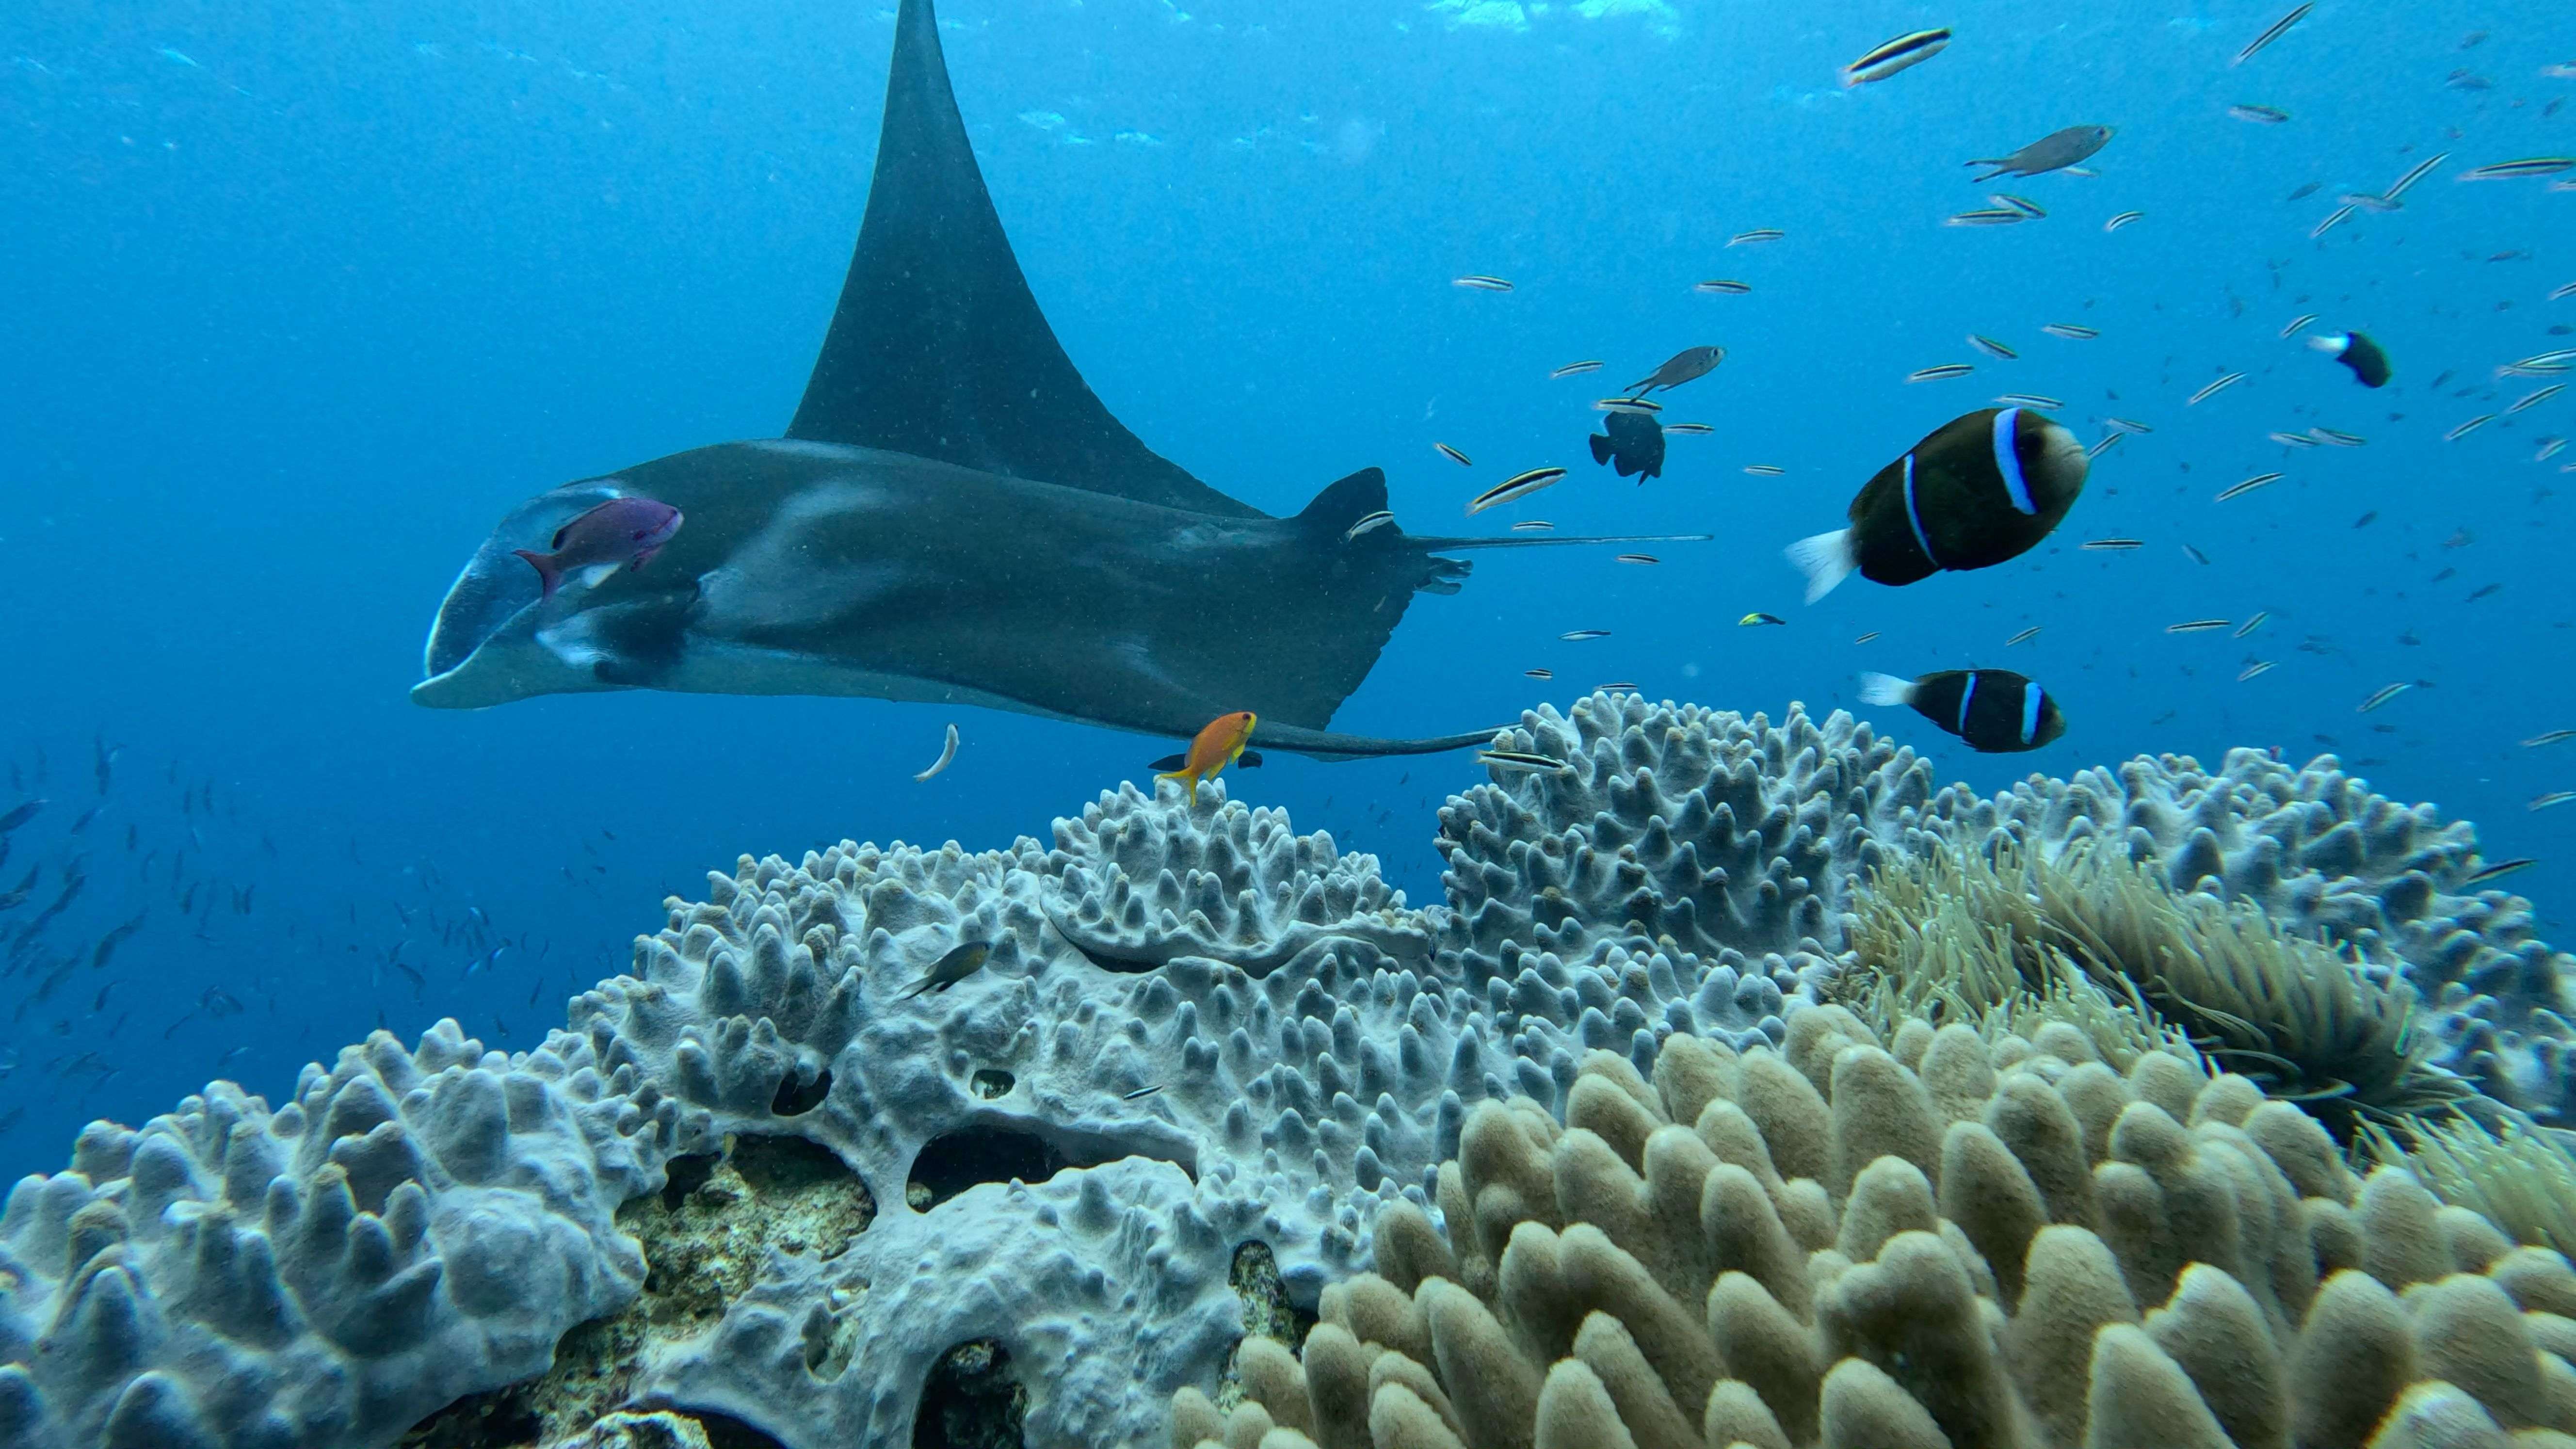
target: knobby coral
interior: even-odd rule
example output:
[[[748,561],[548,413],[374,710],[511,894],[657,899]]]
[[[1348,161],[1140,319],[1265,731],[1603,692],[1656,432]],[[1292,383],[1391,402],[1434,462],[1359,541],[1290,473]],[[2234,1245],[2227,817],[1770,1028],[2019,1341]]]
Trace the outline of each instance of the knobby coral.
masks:
[[[1192,1391],[1175,1397],[1171,1442],[1269,1449],[1725,1449],[1926,1449],[2082,1446],[2086,1449],[2333,1449],[2337,1446],[2575,1442],[2576,1273],[2554,1251],[2517,1247],[2477,1213],[2442,1205],[2409,1173],[2384,1168],[2358,1181],[2314,1118],[2188,1056],[2150,1050],[2119,1074],[2094,1057],[2085,1033],[2061,1024],[1991,1044],[1966,1025],[1905,1024],[1885,1043],[1853,1013],[1827,1005],[1794,1016],[1785,1049],[1743,1051],[1675,1035],[1644,1077],[1608,1053],[1586,1059],[1561,1127],[1544,1112],[1495,1104],[1476,1111],[1438,1185],[1446,1238],[1409,1204],[1381,1216],[1376,1271],[1331,1290],[1300,1360],[1276,1343],[1247,1339],[1238,1361],[1248,1400],[1227,1416]]]

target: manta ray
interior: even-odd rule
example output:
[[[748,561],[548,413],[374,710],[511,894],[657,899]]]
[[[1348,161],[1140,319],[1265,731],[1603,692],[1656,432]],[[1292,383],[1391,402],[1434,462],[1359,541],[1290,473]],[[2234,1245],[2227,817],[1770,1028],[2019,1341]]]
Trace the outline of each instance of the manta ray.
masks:
[[[1332,715],[1369,672],[1416,592],[1456,593],[1469,567],[1448,553],[1492,546],[1627,540],[1415,537],[1377,516],[1388,507],[1384,473],[1371,467],[1329,484],[1296,516],[1272,517],[1220,492],[1149,449],[1093,395],[1041,315],[990,200],[954,97],[930,0],[902,0],[872,184],[847,281],[786,436],[702,447],[553,489],[512,509],[466,565],[440,606],[412,698],[426,707],[479,708],[550,693],[639,689],[732,694],[818,694],[977,705],[1186,740],[1220,713],[1255,711],[1260,745],[1327,758],[1425,753],[1490,742],[1493,730],[1392,740],[1330,730]],[[685,523],[644,565],[594,574],[543,597],[538,573],[514,551],[541,549],[569,520],[616,497],[650,498],[680,509]]]

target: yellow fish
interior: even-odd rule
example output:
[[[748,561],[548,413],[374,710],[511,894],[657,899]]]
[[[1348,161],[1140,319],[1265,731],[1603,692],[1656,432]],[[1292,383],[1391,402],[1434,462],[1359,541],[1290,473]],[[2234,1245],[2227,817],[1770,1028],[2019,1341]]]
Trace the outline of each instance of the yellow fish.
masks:
[[[1252,711],[1238,711],[1218,717],[1199,732],[1176,767],[1160,771],[1156,777],[1182,780],[1186,784],[1188,805],[1194,809],[1196,790],[1203,779],[1212,778],[1226,766],[1241,757],[1257,723],[1257,717]]]

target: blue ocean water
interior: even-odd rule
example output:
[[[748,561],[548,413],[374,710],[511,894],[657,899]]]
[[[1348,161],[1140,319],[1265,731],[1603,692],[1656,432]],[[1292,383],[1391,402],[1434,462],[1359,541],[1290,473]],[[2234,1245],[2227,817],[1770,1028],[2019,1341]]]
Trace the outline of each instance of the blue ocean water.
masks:
[[[1409,531],[1489,533],[1540,516],[1571,532],[1715,532],[1642,568],[1595,549],[1485,552],[1462,595],[1420,598],[1338,727],[1388,735],[1468,730],[1607,681],[1744,712],[1849,706],[1858,672],[2006,665],[2055,692],[2072,727],[2031,756],[1978,756],[1900,708],[1882,726],[1980,789],[2146,753],[2332,752],[2388,794],[2478,820],[2489,858],[2539,857],[2513,884],[2550,910],[2576,883],[2563,810],[2524,805],[2576,782],[2576,748],[2518,741],[2571,726],[2561,458],[2534,461],[2576,395],[2444,436],[2546,384],[2495,368],[2570,343],[2576,197],[2545,179],[2455,182],[2470,165],[2576,151],[2565,17],[2542,2],[2387,8],[2330,0],[2247,64],[2229,64],[2280,3],[1757,6],[1726,0],[1286,6],[1249,0],[946,0],[942,39],[988,184],[1039,302],[1095,390],[1151,447],[1272,513],[1358,467],[1382,466]],[[34,867],[28,900],[3,914],[0,1166],[50,1169],[90,1116],[139,1122],[218,1073],[272,1095],[380,1022],[409,1037],[443,1014],[499,1045],[528,1046],[709,868],[844,837],[999,846],[1131,778],[1172,743],[1008,715],[861,700],[594,695],[443,714],[407,702],[429,617],[460,564],[506,508],[557,483],[785,425],[831,311],[867,190],[893,15],[875,5],[202,5],[22,6],[0,21],[1,606],[9,625],[0,807],[44,799],[0,863],[0,892]],[[1780,547],[1837,524],[1859,483],[1937,425],[2006,391],[2048,394],[2087,442],[2115,415],[2153,427],[2107,451],[2061,533],[2012,565],[1892,590],[1857,581],[1808,608]],[[1483,771],[1459,755],[1331,766],[1278,755],[1228,788],[1373,853],[1417,901],[1438,895],[1433,810]],[[1594,399],[1700,342],[1729,350],[1664,416],[1710,423],[1642,487],[1589,463]],[[2088,121],[2118,128],[2091,169],[1976,187],[1961,163]],[[2386,343],[2398,378],[2376,393],[2279,332],[2305,312]],[[1844,89],[1837,68],[1890,34],[1953,25],[1949,51],[1881,84]],[[2444,152],[2402,207],[2310,234],[2344,193],[2373,192]],[[1528,502],[1465,520],[1475,490],[1544,463],[1574,475]],[[1942,225],[2001,188],[2050,213],[2011,228]],[[2285,450],[2266,435],[2319,425],[2367,437],[2366,447]],[[2170,635],[2167,623],[2261,612],[2262,630]],[[952,719],[965,740],[953,769],[915,785]],[[2221,488],[2274,469],[2280,482],[2221,504]],[[1469,272],[1511,278],[1509,295],[1453,287]],[[1908,372],[1955,361],[1968,377],[1908,385]]]

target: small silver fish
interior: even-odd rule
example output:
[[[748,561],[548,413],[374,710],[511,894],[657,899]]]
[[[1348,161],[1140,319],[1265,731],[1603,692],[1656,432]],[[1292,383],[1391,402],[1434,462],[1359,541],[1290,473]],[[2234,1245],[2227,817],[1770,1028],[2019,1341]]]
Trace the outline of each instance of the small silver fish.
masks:
[[[2556,455],[2567,446],[2566,438],[2552,436],[2544,439],[2534,456],[2533,462],[2545,462]]]
[[[2357,447],[2366,445],[2366,438],[2322,427],[2312,427],[2310,433],[2321,442],[2332,446]]]
[[[1654,555],[1639,553],[1623,553],[1614,556],[1614,561],[1624,563],[1639,565],[1655,565],[1661,561]]]
[[[2482,165],[2459,174],[2456,179],[2463,181],[2510,179],[2553,175],[2576,168],[2576,157],[2535,157]]]
[[[2169,634],[2181,634],[2214,631],[2228,628],[2233,621],[2221,618],[2207,618],[2180,622],[2166,626],[2165,631]]]
[[[1524,771],[1552,773],[1561,772],[1570,768],[1570,762],[1537,753],[1508,750],[1485,750],[1477,755],[1477,762],[1499,772]]]
[[[2561,392],[2566,384],[2554,383],[2536,390],[2517,400],[2505,409],[2506,415],[2518,413]]]
[[[1656,414],[1662,410],[1662,404],[1641,397],[1621,397],[1596,400],[1593,406],[1596,411],[1619,413]]]
[[[1968,335],[1967,340],[1971,346],[1991,357],[2002,360],[2016,360],[2018,355],[2013,349],[1991,338],[1972,333]]]
[[[1881,631],[1871,630],[1856,637],[1853,642],[1856,645],[1866,644],[1880,637]]]
[[[2455,426],[2444,435],[2444,441],[2455,441],[2478,429],[2494,418],[2494,414],[2485,414],[2474,417]]]
[[[1507,293],[1514,290],[1514,283],[1491,275],[1471,274],[1454,278],[1452,285],[1457,288],[1498,293]]]
[[[2040,330],[2047,335],[2066,340],[2093,340],[2101,336],[2096,329],[2076,324],[2051,323],[2042,325]]]
[[[2241,65],[2278,39],[2313,10],[2313,3],[2302,3],[2270,25],[2237,54],[2231,65]]]
[[[2270,106],[2255,104],[2235,104],[2228,107],[2226,113],[2231,118],[2264,124],[2280,124],[2290,119],[2288,113]]]
[[[2357,707],[2356,713],[2368,713],[2376,710],[2413,687],[2410,682],[2398,682],[2383,687],[2372,694]]]
[[[1747,475],[1761,477],[1771,477],[1782,476],[1786,470],[1779,465],[1761,464],[1743,465],[1742,471]]]
[[[1741,295],[1749,293],[1751,288],[1748,283],[1732,279],[1707,279],[1694,284],[1694,291],[1708,294]]]
[[[1157,1083],[1152,1085],[1139,1088],[1122,1094],[1122,1101],[1136,1101],[1164,1090],[1165,1084]]]
[[[2279,472],[2266,472],[2248,478],[2221,491],[2215,495],[2214,501],[2224,502],[2273,483],[2286,476]]]
[[[2528,802],[2527,809],[2534,812],[2550,808],[2576,800],[2576,791],[2557,791],[2535,796]]]
[[[2028,220],[2027,215],[2013,208],[1981,208],[1954,214],[1945,219],[1944,225],[1958,227],[2012,225]]]
[[[2296,317],[2281,329],[2278,336],[2283,339],[2288,339],[2317,320],[2318,314],[2310,313]]]
[[[2082,550],[2093,551],[2123,551],[2140,549],[2143,545],[2141,540],[2129,537],[2108,537],[2083,542],[2079,546]]]
[[[1741,245],[1771,242],[1783,239],[1786,232],[1775,228],[1756,228],[1739,233],[1730,238],[1726,245],[1730,247]]]
[[[1526,520],[1512,524],[1510,531],[1534,533],[1553,531],[1554,525],[1550,520]]]
[[[2563,742],[2576,738],[2576,729],[2562,729],[2551,731],[2519,741],[2522,748],[2535,748]]]
[[[2403,202],[2386,196],[2367,193],[2346,193],[2337,197],[2339,203],[2377,214],[2388,214],[2403,209]]]
[[[1604,364],[1599,360],[1582,360],[1555,368],[1548,375],[1551,380],[1584,374],[1600,370]]]
[[[2043,208],[2025,198],[2005,193],[1998,193],[1989,195],[1989,201],[1998,206],[2018,211],[2032,219],[2044,219],[2048,214]]]
[[[2232,372],[2223,375],[2204,386],[2187,399],[2186,406],[2196,405],[2244,379],[2245,375],[2241,372]]]
[[[2268,619],[2268,611],[2259,611],[2234,630],[2233,637],[2243,638],[2259,629]]]
[[[1462,466],[1473,466],[1471,459],[1461,451],[1445,443],[1435,442],[1433,445],[1436,451]]]
[[[1908,383],[1913,383],[1954,378],[1966,375],[1974,370],[1972,364],[1952,363],[1932,366],[1916,370],[1903,380]]]
[[[2319,446],[2319,440],[2304,434],[2275,431],[2267,435],[2270,441],[2286,446],[2308,448]]]
[[[2086,448],[2085,455],[2088,460],[2098,456],[2117,444],[2129,434],[2118,430],[2112,430]]]
[[[953,761],[960,745],[960,734],[956,725],[951,723],[946,726],[943,746],[941,752],[931,765],[913,777],[916,783],[923,783],[943,772]]]
[[[2448,158],[2448,152],[2435,154],[2411,168],[2381,193],[2386,199],[2394,201]]]
[[[1952,33],[1947,27],[1936,27],[1897,36],[1874,47],[1844,68],[1844,85],[1848,87],[1883,80],[1937,55],[1951,41]]]
[[[1638,687],[1633,681],[1609,681],[1593,687],[1595,693],[1613,694],[1624,692],[1634,692]]]
[[[1533,668],[1523,671],[1525,677],[1544,681],[1554,679],[1553,671],[1545,668]]]
[[[2011,647],[2027,641],[2037,636],[2041,631],[2042,626],[2030,626],[2013,635],[2005,641],[2005,647]]]
[[[1571,642],[1585,641],[1609,637],[1611,631],[1595,629],[1581,629],[1564,633],[1559,636],[1560,640]]]
[[[2196,563],[2204,566],[2208,565],[2210,561],[2202,552],[2192,545],[2186,543],[2181,545],[2182,550]]]
[[[2275,666],[2274,661],[2265,660],[2252,663],[2245,667],[2236,677],[2236,682],[2246,682],[2270,670]]]
[[[2538,863],[2534,858],[2515,858],[2487,866],[2463,878],[2459,884],[2463,888],[2479,885],[2528,868]]]
[[[1394,523],[1395,518],[1391,511],[1381,510],[1361,516],[1345,533],[1345,541],[1352,541],[1367,533]]]
[[[2127,226],[2144,219],[2144,212],[2130,209],[2116,214],[2104,221],[2102,230],[2106,234],[2113,233]]]
[[[2031,393],[2007,393],[1996,397],[1992,401],[2007,406],[2033,408],[2043,410],[2056,410],[2065,406],[2059,399]]]
[[[2344,204],[2331,212],[2311,230],[2310,235],[2312,239],[2320,237],[2326,232],[2350,217],[2356,208],[2350,204]]]
[[[1517,500],[1547,487],[1567,476],[1563,467],[1542,467],[1517,474],[1474,498],[1466,505],[1465,514],[1472,516],[1487,509]]]
[[[2549,293],[2547,299],[2552,301],[2565,300],[2576,296],[2576,281],[2559,286]]]
[[[1702,435],[1713,433],[1714,429],[1712,425],[1695,422],[1677,422],[1663,424],[1665,434]]]
[[[2106,416],[2103,421],[2108,426],[2127,433],[2148,434],[2154,430],[2149,426],[2134,420],[2113,416]]]

